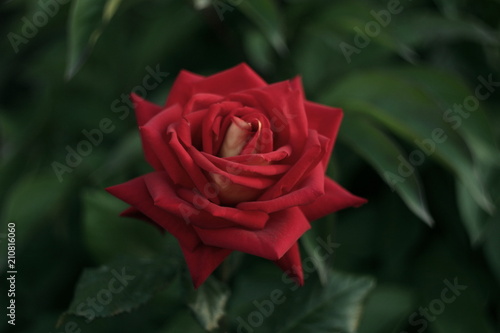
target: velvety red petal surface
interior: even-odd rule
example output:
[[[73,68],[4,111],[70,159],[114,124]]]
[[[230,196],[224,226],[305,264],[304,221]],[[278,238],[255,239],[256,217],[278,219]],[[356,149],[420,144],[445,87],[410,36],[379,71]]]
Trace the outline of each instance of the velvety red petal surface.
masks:
[[[235,227],[240,226],[249,229],[260,229],[264,228],[270,216],[266,213],[261,211],[246,211],[237,209],[232,207],[216,205],[201,195],[196,194],[188,190],[182,189],[178,191],[179,196],[187,202],[193,203],[193,208],[198,208],[209,214],[196,225],[201,228],[208,228],[208,222],[215,217],[220,219],[216,219],[216,228],[220,229],[228,226],[224,224],[218,221],[220,220],[233,222],[231,226]]]
[[[187,114],[207,109],[213,104],[222,101],[224,97],[220,95],[215,94],[203,93],[199,93],[192,96],[184,108],[184,113]]]
[[[170,106],[179,103],[183,109],[193,95],[200,93],[204,93],[222,95],[226,95],[231,93],[254,88],[264,87],[268,84],[247,65],[243,63],[232,68],[205,78],[187,71],[182,71],[176,79],[167,100],[166,106]]]
[[[139,128],[149,121],[152,118],[158,114],[162,109],[161,107],[149,102],[144,100],[138,96],[132,93],[131,98],[134,105],[135,109],[136,120]],[[156,155],[154,151],[150,145],[146,143],[144,139],[142,139],[142,145],[146,161],[154,168],[157,170],[162,170],[162,165],[160,159]]]
[[[248,90],[245,94],[252,95],[259,104],[261,109],[267,116],[272,125],[272,129],[275,135],[276,139],[275,143],[278,147],[287,144],[291,145],[294,150],[301,150],[304,144],[304,139],[308,134],[308,124],[304,104],[302,88],[296,90],[298,82],[290,81],[285,81],[273,84],[261,89]]]
[[[326,153],[322,160],[325,170],[327,169],[334,143],[336,139],[343,115],[342,110],[338,108],[335,108],[307,101],[306,100],[305,105],[309,126],[309,127],[316,130],[320,134],[331,140],[326,147]]]
[[[201,154],[217,168],[232,174],[240,174],[246,176],[277,176],[284,173],[290,169],[290,165],[286,164],[269,164],[255,157],[255,154],[244,155],[248,157],[248,165],[245,160],[240,158],[240,162],[236,163],[227,158],[222,158],[204,153]],[[261,161],[261,164],[256,164],[257,160]]]
[[[312,221],[329,214],[349,207],[357,207],[367,202],[367,200],[354,195],[349,192],[328,177],[325,177],[325,191],[324,195],[320,197],[312,203],[308,205],[302,206],[300,208],[308,219]]]
[[[262,229],[265,225],[269,218],[268,214],[260,211],[244,211],[229,207],[216,205],[207,199],[205,195],[201,195],[196,191],[182,188],[177,190],[165,172],[154,172],[144,176],[144,182],[153,201],[154,205],[174,215],[181,216],[186,223],[191,223],[201,228],[218,229],[228,227],[235,227],[239,226],[251,229]]]
[[[160,106],[150,102],[133,93],[130,96],[132,102],[133,102],[134,106],[136,119],[138,126],[142,126],[164,109],[164,108]]]
[[[268,176],[254,177],[246,175],[242,173],[236,174],[231,173],[225,170],[222,170],[215,165],[201,153],[191,146],[188,150],[190,155],[197,166],[202,169],[209,173],[212,173],[220,175],[228,179],[231,184],[236,184],[248,187],[254,189],[263,189],[267,188],[276,182]]]
[[[178,104],[183,108],[187,102],[192,98],[193,92],[192,85],[196,82],[200,81],[204,79],[204,77],[190,72],[185,70],[182,70],[177,77],[171,89],[166,102],[166,107],[169,107],[173,105]]]
[[[144,181],[144,176],[136,178],[125,183],[106,188],[109,193],[134,207],[149,218],[165,229],[175,237],[176,237],[181,245],[189,249],[193,249],[200,244],[200,239],[193,230],[183,219],[171,214],[160,208],[154,205],[154,201],[149,192]]]
[[[174,181],[178,175],[185,177],[184,180],[187,180],[197,188],[200,193],[205,193],[205,186],[209,183],[207,178],[200,168],[195,162],[189,153],[186,149],[196,149],[191,146],[187,146],[179,141],[182,140],[182,132],[177,130],[180,128],[169,128],[168,133],[169,138],[168,142],[168,146],[172,151],[172,155],[175,156],[180,165],[181,170],[175,170],[179,172],[172,177],[172,171],[168,172]],[[219,203],[217,197],[211,198],[215,203]],[[185,186],[183,182],[184,187],[192,188],[192,185]]]
[[[318,135],[316,131],[310,130],[307,139],[303,145],[304,147],[303,152],[295,163],[291,167],[288,172],[281,177],[278,182],[266,191],[259,199],[262,200],[272,200],[290,192],[296,185],[308,175],[310,171],[314,169],[319,162],[323,157],[325,153],[325,147],[327,140],[323,137]]]
[[[297,241],[279,260],[275,261],[275,264],[279,266],[288,276],[298,284],[302,286],[304,283],[304,279],[302,267],[299,246]]]
[[[165,229],[163,228],[154,221],[145,215],[135,207],[131,206],[125,210],[121,213],[120,214],[121,217],[127,217],[136,219],[144,221],[152,225],[156,228],[162,233],[165,233]]]
[[[215,247],[207,246],[202,244],[194,249],[191,249],[181,246],[192,280],[194,287],[197,288],[204,282],[232,251]]]
[[[178,162],[177,158],[168,146],[167,129],[172,123],[180,119],[182,111],[180,107],[175,106],[164,110],[153,117],[146,123],[139,127],[143,147],[146,159],[156,170],[160,171],[165,170],[169,172],[174,180],[178,183],[190,184],[191,182],[188,176]]]
[[[227,95],[231,93],[249,89],[258,88],[267,86],[267,83],[246,64],[242,63],[232,68],[220,72],[208,77],[204,80],[200,80],[192,84],[193,93],[208,93],[222,95]]]
[[[267,213],[271,213],[296,206],[309,204],[311,203],[324,194],[324,172],[321,165],[317,165],[310,174],[310,175],[303,180],[297,188],[290,192],[270,200],[242,202],[237,205],[236,208],[246,210],[259,210]]]
[[[235,250],[251,254],[274,261],[280,259],[302,235],[306,231],[310,228],[309,222],[298,207],[292,207],[292,208],[271,214],[265,228],[261,230],[247,230],[240,228],[227,228],[215,230],[207,230],[194,227],[204,244]]]

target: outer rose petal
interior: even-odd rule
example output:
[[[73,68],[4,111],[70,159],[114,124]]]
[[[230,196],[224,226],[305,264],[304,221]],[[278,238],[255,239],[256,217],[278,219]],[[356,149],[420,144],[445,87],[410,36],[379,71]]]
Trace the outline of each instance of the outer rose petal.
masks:
[[[284,256],[275,262],[288,276],[298,284],[302,286],[304,283],[304,279],[298,242],[296,242]]]
[[[206,78],[186,71],[181,71],[174,84],[167,100],[166,106],[170,106],[179,103],[183,108],[194,94],[203,93],[226,95],[230,93],[255,88],[264,87],[268,84],[247,65],[243,63],[232,68],[213,75]]]
[[[201,244],[193,250],[191,250],[181,245],[182,250],[193,282],[195,288],[198,288],[208,277],[223,261],[232,251],[215,247],[207,246]]]
[[[164,108],[160,106],[150,102],[133,93],[130,96],[131,101],[133,102],[135,111],[136,119],[138,126],[142,126],[164,109]]]
[[[327,168],[333,146],[337,136],[341,121],[343,117],[343,114],[341,109],[318,104],[307,101],[305,103],[306,113],[310,128],[315,129],[322,135],[330,139],[330,141],[326,148],[326,153],[322,161],[325,170]]]
[[[265,225],[269,217],[266,213],[259,211],[244,211],[229,207],[220,206],[214,204],[204,197],[191,190],[181,188],[176,190],[174,186],[166,173],[162,172],[147,173],[143,178],[146,186],[154,202],[154,205],[174,215],[183,215],[183,218],[198,226],[205,228],[213,228],[234,227],[239,226],[250,229],[262,229]]]
[[[302,180],[314,169],[325,154],[325,147],[328,141],[325,137],[319,136],[315,130],[310,130],[306,141],[304,144],[304,151],[298,159],[289,170],[279,181],[265,192],[258,200],[271,200],[279,197],[292,191],[301,180]]]
[[[367,200],[356,196],[346,190],[331,179],[325,176],[325,194],[309,205],[301,206],[300,208],[308,219],[312,221],[334,212],[350,207],[357,207],[362,205],[367,202]]]
[[[213,104],[219,102],[223,100],[223,96],[218,95],[214,94],[203,93],[199,93],[192,96],[186,105],[184,111],[185,114],[189,114],[198,111],[202,110],[207,109]]]
[[[293,207],[288,209],[272,214],[265,228],[261,230],[248,230],[240,228],[208,229],[202,229],[194,227],[204,244],[240,251],[275,261],[280,259],[292,246],[310,227],[309,222],[298,207]]]
[[[267,213],[271,213],[292,207],[309,204],[324,194],[324,172],[321,165],[317,165],[312,171],[311,173],[295,190],[271,200],[243,202],[240,203],[235,207],[244,210],[252,210],[263,211]]]
[[[172,107],[166,109],[159,113],[142,126],[139,127],[143,147],[146,159],[157,171],[167,170],[176,183],[182,183],[187,185],[192,183],[189,177],[179,163],[176,156],[172,152],[167,143],[166,131],[170,124],[178,120],[181,116],[182,110],[178,107]]]
[[[189,249],[193,249],[200,244],[199,238],[190,226],[189,226],[181,219],[155,206],[153,200],[150,195],[144,181],[144,176],[136,178],[125,183],[106,188],[109,193],[135,207],[146,216],[160,225],[175,237],[181,245]]]
[[[189,124],[184,120],[180,120],[172,124],[176,120],[181,118],[181,108],[176,105],[165,110],[154,117],[150,121],[140,128],[143,146],[148,147],[148,151],[160,160],[162,166],[156,170],[161,171],[166,170],[172,180],[177,184],[181,184],[188,187],[196,186],[201,192],[208,181],[206,178],[188,155],[183,146],[179,141],[178,135],[184,138],[189,146]],[[172,128],[176,125],[177,132]],[[151,155],[146,157],[152,159]]]
[[[156,228],[162,233],[165,233],[165,229],[158,224],[154,221],[149,218],[140,211],[135,207],[132,206],[120,213],[121,218],[122,217],[127,217],[141,220],[146,222],[152,225]]]
[[[298,78],[293,80],[276,83],[261,89],[252,89],[243,93],[253,96],[269,119],[276,137],[275,145],[280,146],[287,144],[300,151],[304,144],[304,139],[308,134],[308,127],[304,104],[303,91]],[[241,99],[236,96],[234,98]]]
[[[194,93],[209,93],[223,95],[227,95],[231,93],[256,88],[266,87],[268,84],[246,64],[242,63],[232,68],[223,71],[196,82],[192,85]]]
[[[155,104],[149,102],[134,94],[131,94],[131,99],[134,105],[137,124],[140,128],[142,126],[159,113],[162,109],[161,107]],[[150,165],[157,170],[161,170],[163,168],[160,159],[156,155],[154,151],[151,146],[146,143],[144,139],[142,139],[142,145],[145,157],[145,158]]]
[[[203,79],[204,77],[200,75],[195,74],[185,70],[182,70],[177,77],[172,87],[167,99],[165,107],[169,107],[173,105],[178,104],[182,107],[189,101],[193,94],[192,88],[192,84]]]

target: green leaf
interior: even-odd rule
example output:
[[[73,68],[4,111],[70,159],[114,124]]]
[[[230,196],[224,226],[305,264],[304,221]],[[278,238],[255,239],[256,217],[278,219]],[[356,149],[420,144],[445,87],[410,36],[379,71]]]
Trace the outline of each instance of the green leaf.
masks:
[[[261,32],[256,29],[248,29],[244,35],[244,39],[245,51],[249,60],[250,64],[257,69],[261,71],[268,71],[273,68],[273,63],[272,58],[273,50],[271,46],[267,41],[265,37]]]
[[[317,250],[317,244],[314,239],[316,235],[313,228],[301,236],[300,240],[306,253],[309,258],[311,258],[315,268],[318,274],[319,279],[322,285],[327,285],[328,276],[329,272],[327,262],[320,254]]]
[[[460,181],[464,184],[475,200],[485,211],[490,212],[494,211],[494,206],[488,193],[485,189],[483,182],[475,171],[474,163],[469,150],[462,139],[443,116],[444,111],[429,94],[424,91],[420,90],[418,86],[401,78],[397,71],[385,71],[364,72],[360,74],[353,74],[324,96],[323,102],[342,106],[346,112],[357,112],[377,121],[402,138],[415,145],[415,154],[429,158],[435,159],[453,172]],[[438,131],[442,135],[436,135],[434,131]],[[439,142],[435,141],[435,137],[439,138]]]
[[[456,185],[457,193],[457,198],[458,208],[462,218],[465,227],[468,233],[470,240],[473,245],[478,243],[481,239],[483,235],[485,223],[484,217],[481,210],[463,184],[457,181]]]
[[[366,277],[357,277],[336,272],[331,272],[328,284],[324,287],[315,280],[311,279],[307,280],[305,286],[288,295],[285,303],[277,308],[277,312],[274,316],[278,327],[273,332],[282,333],[289,332],[314,333],[333,332],[352,333],[356,331],[361,316],[364,300],[375,284],[373,279]]]
[[[7,234],[7,225],[14,222],[16,233],[16,246],[20,249],[29,244],[31,238],[35,238],[41,229],[52,223],[58,227],[64,228],[66,226],[58,224],[61,211],[65,209],[65,204],[67,204],[66,196],[72,183],[70,181],[58,182],[51,170],[46,172],[30,174],[20,178],[12,187],[6,196],[2,204],[0,216],[0,245]],[[7,246],[0,246],[0,266],[7,262]]]
[[[56,178],[50,170],[44,173],[27,175],[19,180],[14,186],[6,199],[2,212],[2,221],[7,221],[16,222],[28,225],[40,221],[47,216],[59,206],[58,203],[64,200],[64,196],[68,189],[69,182],[58,182]]]
[[[484,245],[484,249],[485,255],[494,274],[498,283],[500,284],[500,226],[500,214],[497,214],[497,216],[491,218],[486,229],[486,233]]]
[[[172,320],[168,320],[168,325],[161,329],[158,333],[186,332],[193,333],[202,333],[207,332],[201,328],[199,324],[194,320],[192,314],[187,311],[183,311],[172,316]]]
[[[485,256],[498,283],[500,284],[500,212],[497,210],[494,215],[486,219],[486,222],[483,222],[484,227],[483,232],[484,250]],[[492,195],[495,199],[497,205],[500,204],[500,169],[493,169],[487,180],[493,184],[493,191]]]
[[[129,218],[120,217],[119,213],[127,208],[127,204],[112,196],[103,190],[86,191],[83,196],[84,206],[84,240],[89,250],[99,262],[103,263],[112,260],[118,255],[124,255],[138,257],[153,257],[157,254],[165,250],[170,246],[174,248],[177,244],[170,244],[173,239],[170,235],[163,235],[157,228],[146,222]],[[168,252],[172,253],[176,251],[172,249]]]
[[[75,0],[72,5],[69,21],[69,26],[68,43],[69,47],[68,54],[68,62],[66,70],[66,75],[67,79],[71,79],[76,74],[88,57],[106,25],[114,15],[120,5],[121,0],[99,0],[93,1],[79,0]]]
[[[158,259],[140,259],[124,258],[100,267],[85,269],[78,282],[72,302],[65,314],[81,316],[90,321],[98,317],[109,317],[125,312],[129,312],[148,301],[157,293],[167,286],[174,279],[178,264],[172,260]]]
[[[123,136],[123,139],[117,143],[116,147],[108,152],[106,157],[106,161],[88,176],[98,184],[101,184],[111,176],[115,176],[119,171],[126,169],[131,165],[142,159],[143,153],[140,136],[137,130],[134,130]]]
[[[415,10],[407,14],[404,20],[398,21],[397,28],[393,28],[393,33],[400,42],[412,47],[425,45],[431,42],[443,42],[450,43],[458,39],[467,40],[480,44],[498,46],[500,41],[495,32],[479,23],[479,20],[469,21],[465,18],[459,19],[448,19],[439,14],[425,10]]]
[[[283,30],[283,24],[280,12],[274,0],[255,0],[251,1],[241,1],[237,8],[246,16],[258,27],[259,27],[275,50],[282,55],[288,53],[288,51]]]
[[[463,105],[466,98],[475,95],[475,91],[471,91],[461,78],[445,72],[437,71],[431,68],[423,68],[405,67],[392,72],[421,91],[432,100],[437,107],[436,109],[441,115],[442,120],[446,121],[446,114],[450,114],[448,110],[453,110],[455,104]],[[493,131],[490,121],[487,117],[482,105],[485,102],[492,96],[485,87],[480,91],[488,94],[485,100],[480,102],[476,110],[471,112],[467,118],[463,118],[460,122],[453,121],[453,125],[458,135],[463,139],[476,161],[488,165],[500,165],[500,151],[494,142]],[[489,75],[477,77],[472,88],[476,88],[489,80]]]
[[[395,142],[374,125],[359,117],[355,117],[347,115],[343,122],[339,136],[344,141],[373,167],[390,187],[398,193],[411,211],[426,223],[432,227],[434,221],[428,210],[424,193],[418,176],[418,172],[415,168],[408,176],[399,171],[404,167],[410,165],[404,153],[395,143]]]
[[[193,7],[197,10],[202,10],[207,8],[212,4],[212,0],[193,0]]]
[[[401,322],[407,322],[408,314],[412,311],[413,301],[413,296],[409,290],[397,286],[389,285],[381,285],[376,287],[367,299],[358,333],[378,333],[395,332]]]
[[[193,291],[188,304],[193,311],[203,328],[208,331],[212,331],[219,327],[218,321],[225,315],[225,309],[230,293],[228,288],[214,277],[210,277],[195,291]]]

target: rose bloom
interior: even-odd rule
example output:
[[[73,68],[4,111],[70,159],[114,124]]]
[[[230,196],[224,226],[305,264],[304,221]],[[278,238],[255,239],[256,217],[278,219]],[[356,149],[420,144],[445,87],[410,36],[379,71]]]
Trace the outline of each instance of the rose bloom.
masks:
[[[201,285],[232,251],[240,251],[273,261],[300,285],[304,284],[298,240],[309,228],[312,221],[343,208],[364,204],[365,200],[350,193],[325,175],[330,156],[342,117],[342,110],[306,101],[300,78],[272,84],[268,84],[244,63],[228,70],[206,77],[183,71],[178,75],[164,106],[158,106],[132,94],[146,160],[153,167],[154,171],[119,185],[107,188],[108,192],[131,205],[122,215],[139,218],[155,224],[173,235],[179,242],[195,287]]]

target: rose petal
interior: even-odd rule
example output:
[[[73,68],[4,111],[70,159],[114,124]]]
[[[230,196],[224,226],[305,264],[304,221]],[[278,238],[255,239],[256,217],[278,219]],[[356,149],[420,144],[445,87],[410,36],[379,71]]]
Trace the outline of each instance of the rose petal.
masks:
[[[183,69],[176,78],[168,96],[165,107],[170,107],[178,103],[183,110],[185,105],[189,100],[190,100],[194,93],[193,88],[193,84],[204,79],[204,77],[190,72]]]
[[[300,207],[310,222],[334,212],[350,207],[358,207],[366,203],[367,200],[354,195],[349,192],[328,177],[325,177],[325,194],[312,203],[304,206]]]
[[[225,170],[220,169],[216,166],[200,152],[193,147],[188,147],[187,149],[193,162],[200,168],[204,170],[208,173],[212,180],[218,183],[227,183],[245,186],[254,189],[262,190],[274,184],[275,180],[270,177],[251,177],[240,174],[232,174]]]
[[[232,117],[237,116],[241,111],[242,104],[234,102],[223,101],[223,102],[212,104],[205,113],[202,129],[203,142],[202,143],[204,152],[215,155],[218,153],[224,137],[228,129],[232,123]]]
[[[130,96],[132,103],[133,101],[135,111],[136,119],[138,126],[142,126],[164,109],[164,108],[160,106],[150,102],[133,93]]]
[[[226,158],[222,158],[202,152],[203,156],[208,160],[216,167],[229,173],[247,176],[275,176],[283,174],[290,169],[290,165],[278,164],[269,164],[269,162],[262,159],[256,158],[253,156],[259,156],[254,154],[245,155],[243,156],[248,156],[248,163],[242,159],[240,163],[236,163]],[[256,163],[260,161],[260,165]]]
[[[189,176],[179,163],[177,158],[170,148],[168,144],[166,132],[168,127],[173,123],[181,119],[181,114],[182,110],[177,106],[166,109],[152,118],[144,125],[139,127],[144,151],[147,160],[157,171],[161,171],[165,170],[169,172],[175,183],[188,185],[192,183]]]
[[[341,109],[318,104],[312,102],[306,101],[305,104],[309,127],[318,131],[318,133],[330,139],[329,143],[326,147],[326,153],[322,160],[325,170],[327,169],[334,143],[336,139],[342,118],[343,114]]]
[[[223,96],[215,94],[201,93],[193,95],[186,105],[184,109],[184,114],[190,114],[202,110],[208,109],[212,104],[220,102],[223,100]]]
[[[269,217],[266,213],[254,211],[242,211],[234,208],[215,205],[204,197],[195,191],[181,188],[177,189],[165,172],[155,172],[144,175],[144,181],[149,193],[153,200],[155,205],[174,215],[181,215],[184,220],[201,228],[221,229],[220,228],[241,226],[250,229],[262,229],[265,225]]]
[[[119,216],[132,218],[144,221],[150,224],[156,228],[162,233],[165,233],[165,229],[145,215],[135,207],[132,206],[122,212]]]
[[[136,208],[146,216],[157,223],[178,239],[179,243],[183,246],[189,249],[194,249],[200,242],[198,237],[191,227],[183,220],[155,206],[152,198],[149,193],[144,181],[144,176],[142,176],[121,184],[106,188],[109,193]]]
[[[210,178],[215,187],[218,194],[218,198],[221,205],[230,206],[236,205],[241,202],[252,201],[256,199],[261,195],[263,190],[258,188],[253,188],[250,186],[243,185],[235,183],[232,179],[216,173],[209,173]]]
[[[284,194],[289,193],[296,185],[300,181],[321,161],[325,153],[325,147],[328,141],[325,137],[321,136],[314,130],[310,130],[301,155],[298,159],[292,166],[286,174],[281,177],[279,181],[265,192],[259,199],[263,201],[271,200],[275,198],[278,198]]]
[[[216,225],[217,221],[221,220],[227,224],[220,223],[217,228],[228,227],[227,222],[231,222],[231,226],[234,227],[240,226],[249,229],[260,229],[264,228],[269,218],[267,213],[260,211],[245,211],[225,206],[216,205],[202,196],[191,191],[183,189],[178,190],[178,196],[188,202],[193,203],[194,207],[198,207],[209,215],[204,218],[200,219],[196,226],[203,228],[208,228],[207,222],[213,219]]]
[[[200,193],[204,193],[205,187],[209,183],[207,178],[203,173],[198,164],[193,159],[188,151],[196,151],[198,150],[189,144],[189,139],[184,135],[188,131],[189,126],[185,121],[181,121],[176,124],[178,126],[170,126],[167,132],[169,138],[168,143],[173,155],[176,157],[182,167],[183,171],[190,179],[192,184],[197,188]],[[218,204],[219,202],[218,198],[216,197],[212,198],[212,201]],[[179,140],[180,136],[184,142],[184,146]],[[192,187],[192,185],[184,185],[184,187]],[[176,178],[172,178],[175,182]],[[172,175],[168,172],[170,177]]]
[[[303,138],[307,137],[308,127],[307,118],[305,112],[303,93],[300,81],[297,77],[296,79],[289,81],[285,81],[273,84],[261,89],[247,90],[244,94],[251,95],[255,101],[259,103],[259,106],[252,106],[262,110],[267,116],[271,124],[271,128],[275,136],[275,146],[281,146],[287,144],[291,145],[294,150],[301,150],[304,144]],[[236,99],[242,99],[241,94],[232,97]]]
[[[192,94],[199,93],[207,93],[225,95],[235,92],[256,88],[266,87],[267,83],[246,64],[242,63],[232,68],[225,70],[201,80],[197,81],[192,84]]]
[[[310,228],[310,224],[298,207],[294,207],[272,214],[264,229],[260,230],[247,230],[239,228],[229,228],[214,230],[201,229],[195,226],[193,226],[204,244],[214,246],[240,251],[275,261],[280,259],[306,231]]]
[[[194,249],[191,249],[181,246],[182,251],[188,267],[195,290],[204,282],[232,251],[230,250],[213,247],[201,244]]]
[[[269,214],[275,212],[292,207],[309,204],[324,194],[324,173],[322,165],[318,164],[306,178],[292,191],[286,194],[277,197],[273,199],[244,202],[239,203],[236,207],[237,209],[248,210],[260,210]]]
[[[230,157],[239,155],[245,145],[246,145],[251,133],[252,128],[251,124],[246,122],[238,117],[231,117],[232,122],[226,132],[219,152],[219,156],[224,157]]]
[[[301,286],[304,284],[304,280],[302,267],[300,253],[297,241],[279,260],[275,261],[275,264],[279,266],[291,279]]]
[[[272,151],[274,147],[274,134],[271,128],[271,125],[269,120],[265,114],[259,112],[257,113],[251,113],[241,118],[245,121],[252,124],[253,132],[253,136],[248,143],[244,148],[241,154],[246,154],[267,153]]]
[[[279,148],[274,151],[267,153],[252,154],[242,155],[226,158],[227,161],[230,161],[235,163],[239,163],[247,165],[262,165],[266,164],[279,162],[284,160],[292,155],[292,149],[288,144]]]
[[[131,99],[134,105],[137,124],[138,124],[139,128],[149,121],[152,118],[158,114],[162,109],[161,107],[149,102],[134,94],[131,94]],[[146,144],[144,140],[142,140],[142,145],[146,161],[151,165],[154,169],[159,170],[163,169],[161,162],[150,145]]]

